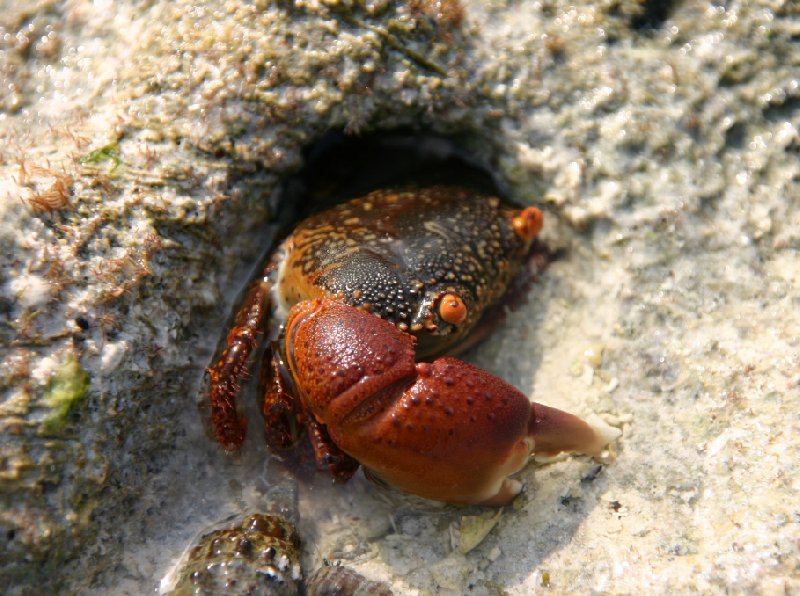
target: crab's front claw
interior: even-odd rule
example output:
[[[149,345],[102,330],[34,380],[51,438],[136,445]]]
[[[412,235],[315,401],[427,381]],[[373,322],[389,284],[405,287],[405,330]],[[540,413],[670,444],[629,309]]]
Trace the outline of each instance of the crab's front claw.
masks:
[[[483,370],[448,356],[429,363],[414,364],[414,338],[379,318],[339,302],[324,300],[301,303],[288,315],[286,339],[287,363],[306,410],[327,428],[328,436],[338,447],[388,483],[424,497],[454,503],[507,504],[519,491],[522,485],[507,477],[521,469],[533,453],[550,455],[567,450],[597,454],[610,439],[573,414],[532,403],[516,388]]]

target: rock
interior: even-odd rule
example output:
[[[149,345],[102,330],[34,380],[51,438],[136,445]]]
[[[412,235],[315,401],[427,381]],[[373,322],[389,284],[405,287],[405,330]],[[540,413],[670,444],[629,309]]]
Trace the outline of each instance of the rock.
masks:
[[[353,553],[387,553],[358,567],[403,589],[434,592],[437,580],[424,569],[393,575],[393,560],[446,564],[448,586],[504,585],[509,593],[527,593],[540,585],[545,571],[554,590],[627,592],[796,590],[797,417],[800,322],[793,290],[798,285],[800,74],[796,4],[790,0],[743,2],[614,0],[499,3],[302,1],[117,3],[41,2],[0,4],[0,139],[0,536],[6,537],[0,580],[15,593],[55,588],[74,592],[149,591],[189,535],[268,490],[274,470],[254,432],[241,460],[233,463],[208,442],[196,404],[204,374],[236,297],[271,239],[280,183],[303,166],[305,149],[333,129],[361,135],[398,128],[449,137],[478,162],[490,165],[513,199],[547,206],[546,241],[563,256],[471,358],[554,407],[626,420],[616,460],[582,484],[584,461],[571,459],[521,473],[528,490],[524,507],[506,513],[478,550],[447,559],[447,527],[461,513],[445,508],[421,511],[433,520],[419,534],[373,536]],[[300,531],[308,548],[324,552],[338,527],[357,537],[364,518],[395,515],[398,501],[360,480],[338,488],[306,480],[315,490],[302,490]],[[592,379],[615,379],[613,391],[570,374],[570,361],[596,343],[604,352]],[[498,544],[503,554],[479,572],[475,564]]]

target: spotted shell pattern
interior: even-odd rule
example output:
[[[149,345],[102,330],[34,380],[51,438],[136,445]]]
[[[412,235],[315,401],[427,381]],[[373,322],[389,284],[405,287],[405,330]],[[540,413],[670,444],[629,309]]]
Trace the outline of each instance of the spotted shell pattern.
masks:
[[[298,594],[301,587],[300,540],[292,524],[283,518],[275,515],[253,514],[234,526],[209,532],[203,535],[189,552],[188,557],[178,573],[178,580],[171,594],[177,596],[196,594],[268,594],[272,596],[286,596]]]
[[[379,190],[307,218],[292,234],[284,244],[273,296],[278,311],[284,314],[300,300],[333,297],[376,314],[418,338],[417,353],[419,357],[442,352],[466,337],[486,308],[503,295],[528,251],[528,242],[513,231],[513,218],[520,212],[497,198],[458,187],[436,186],[430,188],[407,190]],[[441,319],[437,311],[437,301],[447,294],[461,297],[467,309],[466,319],[455,325]]]

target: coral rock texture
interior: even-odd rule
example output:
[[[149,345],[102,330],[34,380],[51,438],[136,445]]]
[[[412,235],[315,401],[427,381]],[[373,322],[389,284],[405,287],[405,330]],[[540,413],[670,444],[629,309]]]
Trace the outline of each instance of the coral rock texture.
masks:
[[[468,553],[456,548],[462,511],[404,501],[361,479],[343,487],[301,482],[299,512],[305,561],[343,560],[370,579],[388,581],[397,593],[528,593],[542,586],[578,592],[800,591],[798,531],[800,331],[796,288],[800,282],[800,12],[794,0],[675,0],[521,1],[243,0],[116,2],[2,0],[0,4],[0,536],[0,583],[17,594],[45,588],[98,593],[149,592],[194,531],[242,509],[270,487],[272,470],[255,438],[235,463],[209,445],[196,403],[204,373],[238,292],[270,241],[269,222],[279,182],[303,166],[303,148],[333,128],[354,135],[399,127],[450,136],[502,178],[514,200],[547,208],[546,241],[564,255],[471,359],[547,404],[604,417],[625,431],[613,464],[573,459],[522,472],[525,494]]]

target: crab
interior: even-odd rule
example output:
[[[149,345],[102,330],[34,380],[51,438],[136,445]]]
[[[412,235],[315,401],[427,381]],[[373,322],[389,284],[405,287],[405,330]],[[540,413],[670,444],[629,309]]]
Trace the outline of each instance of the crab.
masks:
[[[262,273],[245,293],[220,355],[209,369],[211,419],[217,440],[228,450],[237,450],[243,444],[246,422],[236,409],[236,399],[265,327],[276,337],[264,353],[260,372],[265,438],[275,452],[292,447],[306,428],[318,463],[339,480],[348,480],[362,464],[371,477],[423,497],[453,503],[502,505],[521,491],[521,483],[508,477],[522,468],[532,455],[551,456],[567,450],[597,455],[617,434],[608,427],[592,425],[569,413],[531,402],[522,392],[495,376],[450,356],[480,333],[482,316],[503,297],[528,257],[544,218],[536,207],[515,208],[495,197],[459,187],[435,186],[421,189],[379,190],[318,213],[301,222],[270,257]]]

